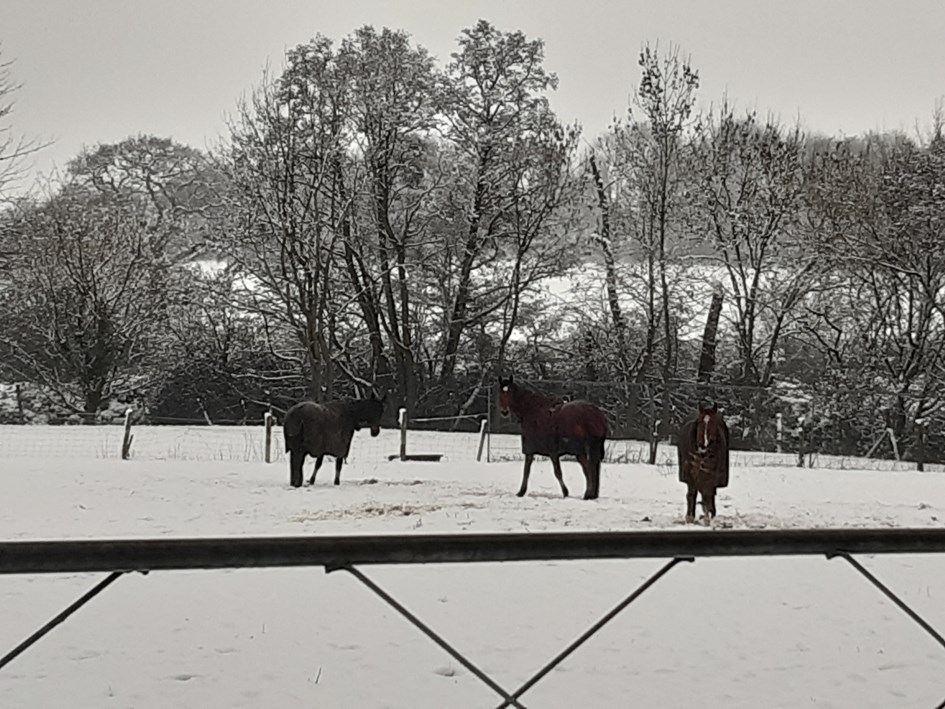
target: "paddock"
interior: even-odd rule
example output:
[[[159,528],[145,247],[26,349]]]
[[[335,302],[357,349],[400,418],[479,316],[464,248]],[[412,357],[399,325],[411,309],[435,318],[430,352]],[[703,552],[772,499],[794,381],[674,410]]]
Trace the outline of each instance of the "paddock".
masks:
[[[457,533],[650,530],[659,532],[844,528],[941,528],[945,515],[945,474],[872,470],[851,460],[831,470],[733,462],[730,486],[720,493],[715,530],[683,524],[685,490],[671,465],[603,463],[600,500],[562,499],[548,461],[536,458],[529,497],[514,497],[521,462],[478,463],[432,437],[422,447],[447,453],[440,462],[387,461],[397,445],[396,430],[375,439],[376,455],[355,447],[339,488],[326,479],[294,491],[286,484],[286,460],[145,458],[143,445],[131,459],[34,453],[0,458],[0,538],[7,540]],[[256,706],[477,707],[498,705],[494,692],[350,576],[311,567],[128,574],[0,672],[0,706],[252,707]],[[702,558],[674,569],[522,697],[524,706],[617,706],[630,694],[640,706],[681,706],[700,700],[730,707],[936,707],[944,698],[945,651],[847,564],[818,557]],[[376,566],[367,573],[504,687],[516,687],[664,564],[654,559]],[[0,576],[0,653],[8,650],[101,579],[100,573]],[[945,566],[942,555],[865,555],[857,559],[937,629],[945,628]],[[155,432],[154,447],[181,450],[182,431]],[[582,474],[577,463],[565,461],[564,478],[578,486]]]

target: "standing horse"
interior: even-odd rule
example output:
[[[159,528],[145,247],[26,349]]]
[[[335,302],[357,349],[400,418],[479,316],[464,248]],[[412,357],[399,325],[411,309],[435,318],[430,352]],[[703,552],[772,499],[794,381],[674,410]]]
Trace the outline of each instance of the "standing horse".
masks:
[[[716,489],[727,487],[729,475],[729,430],[715,403],[706,409],[700,402],[696,417],[683,424],[677,435],[677,447],[680,482],[688,484],[686,522],[691,523],[695,521],[695,508],[697,492],[701,497],[701,504],[704,514],[703,518],[706,526],[716,514],[715,499]]]
[[[342,466],[348,455],[354,432],[365,426],[369,426],[372,438],[380,434],[380,423],[386,395],[378,400],[373,393],[370,399],[346,399],[320,404],[309,401],[297,403],[287,412],[283,427],[286,451],[290,457],[290,484],[294,487],[301,487],[303,480],[303,464],[307,454],[316,458],[315,468],[309,482],[310,486],[313,482],[326,454],[335,457],[335,473],[334,484],[339,485]]]
[[[586,480],[584,499],[596,499],[599,495],[600,470],[608,428],[607,416],[599,407],[588,401],[581,400],[566,402],[545,396],[518,386],[510,375],[506,380],[499,376],[498,408],[503,417],[513,413],[521,423],[522,450],[525,455],[522,483],[517,494],[520,498],[526,494],[531,465],[536,454],[550,458],[564,498],[569,494],[563,478],[560,462],[561,455],[575,455],[581,464]]]

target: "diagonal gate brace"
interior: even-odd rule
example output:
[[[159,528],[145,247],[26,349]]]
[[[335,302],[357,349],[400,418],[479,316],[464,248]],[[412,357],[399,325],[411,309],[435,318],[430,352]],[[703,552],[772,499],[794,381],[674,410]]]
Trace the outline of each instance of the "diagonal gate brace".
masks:
[[[931,625],[868,570],[863,566],[847,552],[837,551],[826,555],[829,560],[836,557],[843,558],[875,586],[945,649],[945,638],[937,631]],[[937,709],[945,709],[945,699],[934,708]]]
[[[516,700],[520,697],[584,643],[599,631],[625,608],[678,564],[682,562],[694,562],[694,557],[676,557],[666,564],[605,615],[537,672],[500,705],[498,709],[504,709],[515,704]]]
[[[120,571],[114,571],[61,612],[0,659],[0,669],[1,669],[30,647],[55,627],[64,621],[126,572]]]
[[[512,706],[525,709],[514,697],[469,660],[432,629],[357,568],[351,565],[340,565],[338,566],[326,566],[326,572],[341,570],[347,571],[387,603],[467,669],[502,697],[506,701],[502,706]]]

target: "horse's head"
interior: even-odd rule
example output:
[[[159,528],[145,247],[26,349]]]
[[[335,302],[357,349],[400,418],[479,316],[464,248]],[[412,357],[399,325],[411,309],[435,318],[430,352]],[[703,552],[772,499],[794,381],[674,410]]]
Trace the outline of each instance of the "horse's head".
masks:
[[[715,402],[709,407],[704,407],[700,401],[697,415],[695,434],[697,450],[700,455],[704,455],[710,451],[716,450],[723,443],[727,443],[725,431],[725,425],[721,414]]]
[[[502,416],[508,416],[512,408],[514,397],[517,387],[513,380],[513,376],[511,375],[507,378],[499,377],[499,383],[498,406],[499,411]]]
[[[378,436],[380,432],[380,420],[384,411],[384,406],[387,398],[386,393],[379,399],[373,390],[369,399],[358,400],[358,410],[356,423],[358,428],[362,425],[369,426],[372,438]]]

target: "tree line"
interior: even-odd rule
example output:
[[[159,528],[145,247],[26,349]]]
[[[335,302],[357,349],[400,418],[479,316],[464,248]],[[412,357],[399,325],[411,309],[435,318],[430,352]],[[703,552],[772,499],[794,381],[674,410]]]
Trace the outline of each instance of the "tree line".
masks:
[[[562,394],[588,390],[606,403],[620,430],[660,439],[694,397],[723,398],[743,440],[768,441],[762,431],[779,412],[855,453],[888,427],[907,447],[921,444],[916,432],[943,418],[945,147],[940,109],[926,135],[876,134],[840,139],[811,134],[722,100],[699,110],[699,72],[677,47],[643,46],[628,112],[601,135],[590,138],[558,118],[548,102],[558,78],[544,66],[543,42],[481,21],[461,33],[451,59],[441,66],[405,32],[364,26],[338,42],[321,35],[288,51],[281,72],[267,72],[235,111],[220,145],[206,152],[148,134],[85,150],[68,163],[63,180],[42,193],[5,200],[0,220],[0,380],[29,383],[59,409],[93,416],[115,401],[141,401],[153,416],[238,418],[281,409],[299,398],[325,399],[383,389],[412,415],[481,412],[496,374],[510,372],[535,382],[563,381]],[[0,176],[4,167],[29,144],[0,142]],[[3,101],[15,87],[0,73],[0,122],[9,119]]]

